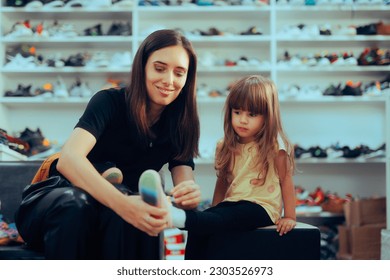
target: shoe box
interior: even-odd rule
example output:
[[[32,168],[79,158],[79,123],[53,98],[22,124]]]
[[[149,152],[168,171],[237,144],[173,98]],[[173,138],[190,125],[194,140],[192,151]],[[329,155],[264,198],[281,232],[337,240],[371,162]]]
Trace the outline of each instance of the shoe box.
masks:
[[[380,224],[369,224],[361,226],[338,226],[339,242],[339,249],[337,255],[337,259],[362,260],[377,260],[381,259],[381,234],[382,230],[386,228],[386,223],[382,223]]]
[[[377,198],[367,198],[356,200],[351,201],[344,204],[344,212],[346,224],[348,226],[362,226],[368,224],[378,224],[386,222],[386,197],[379,197]]]
[[[386,198],[382,197],[377,198],[367,198],[348,202],[344,204],[345,225],[338,226],[339,248],[337,255],[337,259],[358,259],[362,260],[381,259],[381,233],[386,227]]]

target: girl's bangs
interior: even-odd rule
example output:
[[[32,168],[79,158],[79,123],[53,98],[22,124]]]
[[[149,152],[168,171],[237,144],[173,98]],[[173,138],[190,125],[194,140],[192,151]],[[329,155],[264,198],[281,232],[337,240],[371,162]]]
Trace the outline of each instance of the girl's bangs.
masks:
[[[263,88],[259,89],[259,85],[252,85],[247,83],[239,87],[236,88],[232,91],[236,91],[229,98],[229,107],[233,109],[239,109],[250,112],[256,114],[265,115],[268,111],[268,103],[266,99],[266,95]]]

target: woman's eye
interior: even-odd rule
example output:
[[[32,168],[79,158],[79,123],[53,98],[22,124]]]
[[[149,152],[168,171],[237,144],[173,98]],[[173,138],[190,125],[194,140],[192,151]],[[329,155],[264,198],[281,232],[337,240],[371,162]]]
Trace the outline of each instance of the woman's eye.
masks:
[[[165,70],[164,69],[163,67],[157,67],[159,66],[155,67],[155,69],[157,72],[161,72]]]

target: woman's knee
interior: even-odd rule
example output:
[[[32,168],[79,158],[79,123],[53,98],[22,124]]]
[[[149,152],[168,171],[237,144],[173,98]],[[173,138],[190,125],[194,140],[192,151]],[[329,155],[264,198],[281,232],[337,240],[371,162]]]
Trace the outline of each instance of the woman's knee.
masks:
[[[50,195],[57,198],[53,200],[52,209],[52,213],[61,213],[68,216],[73,216],[80,217],[86,214],[92,213],[95,211],[97,203],[95,199],[82,189],[75,187],[70,187],[68,188],[59,188],[54,190]]]

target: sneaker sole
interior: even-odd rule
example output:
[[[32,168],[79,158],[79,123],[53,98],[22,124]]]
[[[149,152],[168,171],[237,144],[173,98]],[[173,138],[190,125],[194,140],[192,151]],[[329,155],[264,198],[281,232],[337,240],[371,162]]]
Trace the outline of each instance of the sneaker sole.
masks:
[[[154,170],[145,170],[140,177],[139,182],[139,191],[143,200],[147,203],[152,205],[155,206],[159,206],[161,202],[161,192],[162,188],[161,183],[161,179],[159,173]]]

